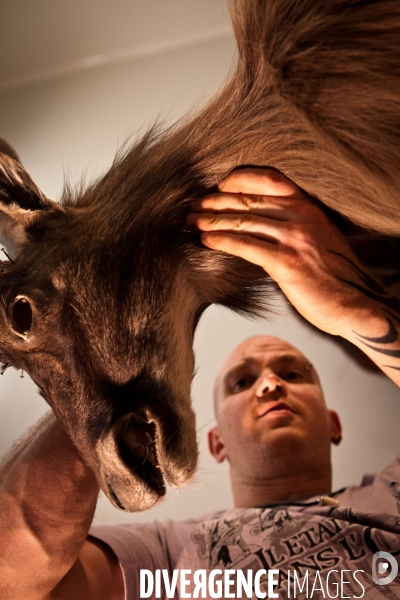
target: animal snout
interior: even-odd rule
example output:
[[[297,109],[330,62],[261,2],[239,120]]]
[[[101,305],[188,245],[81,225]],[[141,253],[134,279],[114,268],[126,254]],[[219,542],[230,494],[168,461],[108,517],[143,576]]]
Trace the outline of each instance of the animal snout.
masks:
[[[95,447],[99,482],[103,490],[114,505],[125,510],[134,511],[146,510],[155,504],[166,492],[166,481],[173,487],[178,487],[189,482],[195,470],[198,456],[194,413],[191,406],[189,393],[186,398],[176,390],[172,388],[168,381],[155,381],[145,372],[124,384],[102,386],[106,392],[107,406],[113,408],[114,416],[105,429],[98,428],[99,434]]]
[[[158,461],[156,440],[157,436],[157,429],[155,423],[147,421],[145,417],[131,414],[119,418],[105,436],[99,440],[98,450],[101,467],[101,487],[114,505],[121,509],[134,512],[149,509],[165,494],[165,487],[163,475]]]

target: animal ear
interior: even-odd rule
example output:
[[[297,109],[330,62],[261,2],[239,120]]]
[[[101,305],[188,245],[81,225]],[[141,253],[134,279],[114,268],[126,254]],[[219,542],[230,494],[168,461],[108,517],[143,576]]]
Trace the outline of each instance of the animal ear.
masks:
[[[20,212],[36,210],[40,210],[44,208],[45,199],[42,193],[19,162],[4,152],[0,150],[0,210],[3,210],[12,216],[11,212]]]
[[[0,241],[6,248],[11,258],[15,258],[21,246],[26,240],[25,228],[41,214],[42,210],[53,203],[45,197],[19,162],[18,157],[12,147],[7,144],[4,140],[0,139]]]

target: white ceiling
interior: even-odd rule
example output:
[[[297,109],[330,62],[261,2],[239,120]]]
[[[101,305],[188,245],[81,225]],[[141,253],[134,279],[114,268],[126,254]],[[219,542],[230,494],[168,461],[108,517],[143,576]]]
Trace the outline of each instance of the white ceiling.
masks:
[[[47,79],[100,64],[116,62],[226,36],[231,35],[230,22],[225,0],[0,0],[0,89],[6,89]]]

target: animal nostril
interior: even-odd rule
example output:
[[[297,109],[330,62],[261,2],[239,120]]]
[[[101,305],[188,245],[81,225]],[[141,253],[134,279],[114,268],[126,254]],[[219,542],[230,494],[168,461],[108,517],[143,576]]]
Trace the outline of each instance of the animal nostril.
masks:
[[[30,304],[28,300],[24,297],[17,297],[14,302],[12,313],[12,326],[14,330],[20,334],[27,334],[31,328],[32,324],[32,309]]]

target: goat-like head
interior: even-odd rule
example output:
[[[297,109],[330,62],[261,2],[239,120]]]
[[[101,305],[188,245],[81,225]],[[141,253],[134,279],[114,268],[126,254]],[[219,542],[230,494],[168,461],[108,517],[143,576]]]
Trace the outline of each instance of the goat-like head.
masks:
[[[0,152],[0,237],[11,259],[0,264],[0,361],[28,372],[54,411],[64,424],[75,445],[96,474],[101,488],[116,506],[131,511],[149,509],[165,492],[165,479],[174,487],[189,481],[196,467],[197,451],[195,420],[190,401],[190,388],[194,365],[192,344],[195,327],[204,308],[213,301],[245,311],[254,300],[260,271],[238,260],[201,248],[196,235],[185,230],[184,222],[191,198],[198,195],[189,172],[186,182],[176,184],[173,173],[166,177],[160,164],[158,178],[164,181],[163,198],[154,199],[154,180],[147,184],[148,172],[132,169],[132,162],[148,165],[150,148],[144,142],[115,164],[102,180],[74,198],[66,196],[60,205],[45,198],[18,162]]]

